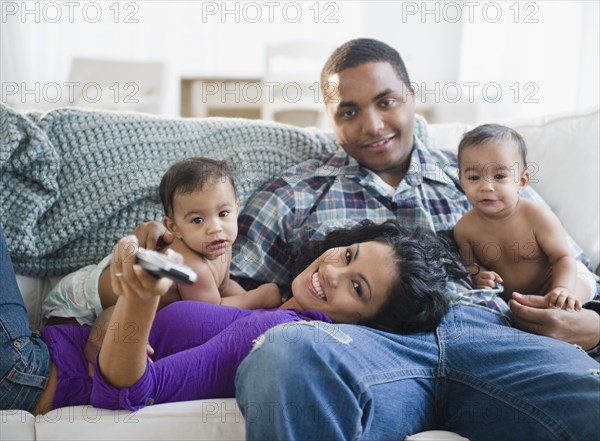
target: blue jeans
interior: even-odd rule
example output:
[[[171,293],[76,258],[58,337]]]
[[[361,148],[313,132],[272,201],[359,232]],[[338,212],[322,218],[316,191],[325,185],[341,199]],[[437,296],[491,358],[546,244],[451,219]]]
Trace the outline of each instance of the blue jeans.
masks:
[[[522,332],[511,327],[498,315],[479,307],[453,306],[434,334],[394,335],[360,326],[338,325],[316,327],[312,324],[296,325],[292,334],[274,332],[242,362],[236,377],[237,399],[245,417],[248,440],[401,440],[408,435],[432,429],[453,431],[474,440],[596,440],[600,431],[600,379],[598,375],[599,364],[577,347],[560,341]]]
[[[27,312],[17,285],[16,278],[6,243],[3,231],[0,225],[0,410],[19,409],[33,411],[46,384],[50,369],[50,359],[47,347],[38,334],[30,332]]]

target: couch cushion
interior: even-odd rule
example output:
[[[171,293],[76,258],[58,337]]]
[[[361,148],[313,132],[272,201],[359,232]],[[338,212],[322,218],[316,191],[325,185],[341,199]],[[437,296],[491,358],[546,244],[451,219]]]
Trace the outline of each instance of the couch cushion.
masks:
[[[36,426],[36,441],[57,440],[90,440],[245,440],[245,426],[243,418],[234,398],[191,401],[165,404],[146,407],[136,412],[122,411],[113,411],[85,406],[65,407],[51,411],[39,417]]]
[[[19,410],[0,410],[0,440],[5,441],[32,441],[36,440],[35,423],[35,417],[31,414],[25,411]]]

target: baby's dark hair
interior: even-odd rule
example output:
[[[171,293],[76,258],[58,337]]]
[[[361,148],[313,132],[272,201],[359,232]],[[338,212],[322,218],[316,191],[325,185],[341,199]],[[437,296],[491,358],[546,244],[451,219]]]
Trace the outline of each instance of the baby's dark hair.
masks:
[[[165,215],[172,216],[174,195],[179,194],[184,194],[202,190],[207,183],[212,183],[218,180],[228,180],[231,184],[235,192],[234,180],[232,174],[225,161],[216,160],[204,157],[190,157],[172,165],[163,176],[159,188],[159,192]]]
[[[438,326],[449,307],[449,298],[445,288],[450,277],[462,278],[468,275],[454,246],[449,239],[424,230],[404,228],[393,221],[376,224],[370,221],[364,221],[352,228],[333,230],[321,241],[310,241],[297,252],[292,272],[294,277],[299,274],[312,262],[328,249],[371,241],[387,244],[391,247],[397,274],[387,298],[376,317],[361,324],[386,331],[400,333],[410,333],[431,331]]]
[[[394,70],[398,78],[410,87],[410,79],[404,63],[399,53],[393,48],[385,43],[374,39],[361,38],[348,41],[336,49],[335,49],[326,62],[321,72],[320,78],[322,91],[325,97],[328,91],[327,84],[331,76],[340,72],[343,70],[360,66],[366,63],[377,62],[386,62],[390,64]]]
[[[514,129],[498,124],[485,124],[477,127],[468,132],[464,133],[458,147],[458,162],[460,167],[461,161],[461,155],[463,150],[470,146],[488,143],[492,143],[496,144],[503,143],[512,143],[517,146],[523,163],[524,168],[527,168],[527,146],[522,136]]]

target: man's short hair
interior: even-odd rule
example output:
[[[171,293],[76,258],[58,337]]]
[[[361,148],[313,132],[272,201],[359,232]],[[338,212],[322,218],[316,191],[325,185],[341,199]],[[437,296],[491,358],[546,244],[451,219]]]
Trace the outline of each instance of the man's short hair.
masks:
[[[327,86],[330,77],[346,69],[357,67],[365,63],[380,62],[386,62],[390,64],[394,70],[398,78],[402,81],[409,87],[411,87],[409,76],[404,63],[399,53],[393,48],[385,43],[374,39],[361,38],[348,41],[336,49],[335,49],[326,62],[321,72],[321,89],[324,95],[327,91]]]

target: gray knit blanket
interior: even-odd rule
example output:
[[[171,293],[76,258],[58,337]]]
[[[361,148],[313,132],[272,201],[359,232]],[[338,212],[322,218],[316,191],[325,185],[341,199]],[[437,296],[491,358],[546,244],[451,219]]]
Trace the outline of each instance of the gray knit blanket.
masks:
[[[157,188],[163,174],[172,163],[190,156],[203,156],[227,160],[234,172],[238,193],[242,206],[257,189],[281,173],[284,169],[314,156],[336,150],[339,146],[331,132],[296,127],[272,122],[231,118],[206,118],[202,119],[162,118],[145,114],[96,111],[63,108],[44,113],[21,114],[0,104],[0,219],[17,274],[33,276],[53,276],[64,275],[85,265],[97,262],[107,255],[116,241],[133,230],[142,221],[163,219]],[[425,120],[417,116],[414,134],[429,145]]]

